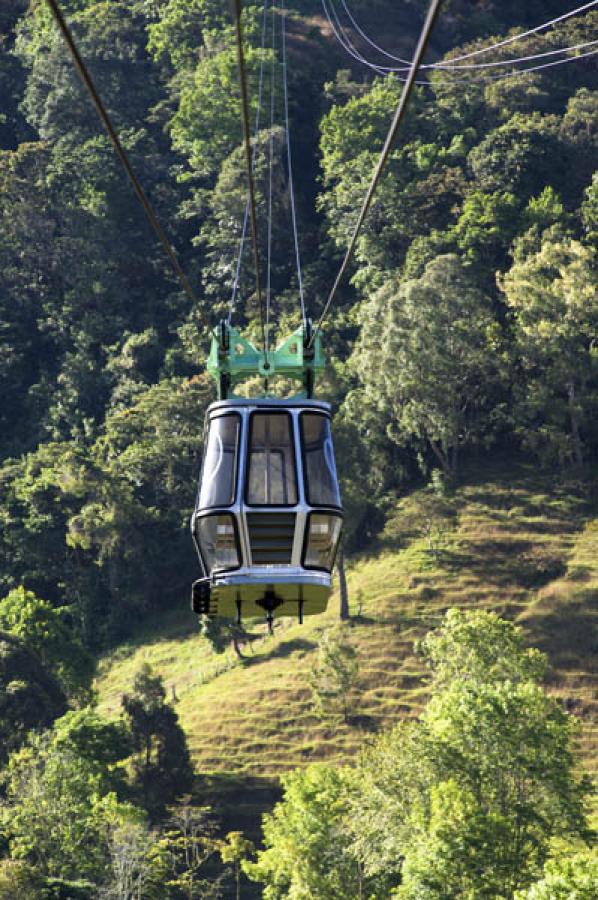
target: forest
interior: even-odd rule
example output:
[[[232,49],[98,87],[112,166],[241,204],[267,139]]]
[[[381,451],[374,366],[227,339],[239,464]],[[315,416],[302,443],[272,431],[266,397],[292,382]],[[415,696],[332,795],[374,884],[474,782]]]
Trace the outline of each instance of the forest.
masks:
[[[166,900],[252,897],[327,900],[596,900],[598,893],[595,774],[598,769],[598,249],[598,2],[579,8],[554,0],[444,0],[422,71],[344,280],[321,332],[328,365],[316,394],[332,403],[334,440],[345,518],[334,599],[324,621],[292,634],[281,620],[270,640],[261,621],[240,625],[190,614],[190,585],[200,575],[188,530],[203,450],[205,410],[217,395],[206,368],[211,330],[229,313],[247,339],[262,340],[253,256],[241,232],[248,198],[235,41],[230,5],[222,0],[62,0],[59,4],[135,170],[193,288],[182,289],[114,153],[45,0],[0,1],[0,900]],[[268,338],[273,346],[301,324],[300,294],[316,322],[333,284],[397,104],[428,5],[427,0],[251,0],[242,11],[261,257],[273,300]],[[297,733],[291,762],[263,768],[273,789],[247,826],[234,807],[250,800],[241,777],[260,773],[259,759],[209,762],[176,681],[155,663],[152,646],[177,640],[180,627],[201,656],[177,656],[214,687],[223,673],[241,694],[263,663],[306,667],[296,709],[306,708],[316,747]],[[405,642],[404,695],[383,715],[365,710],[366,642]],[[378,704],[396,675],[388,657],[370,686]],[[533,626],[548,602],[566,624],[545,634]],[[483,526],[489,543],[468,556],[464,529]],[[224,691],[205,702],[213,719],[234,700]],[[113,695],[110,678],[135,659]],[[283,678],[283,669],[264,668],[263,680]],[[493,566],[491,589],[475,587]],[[522,532],[506,549],[503,529]]]

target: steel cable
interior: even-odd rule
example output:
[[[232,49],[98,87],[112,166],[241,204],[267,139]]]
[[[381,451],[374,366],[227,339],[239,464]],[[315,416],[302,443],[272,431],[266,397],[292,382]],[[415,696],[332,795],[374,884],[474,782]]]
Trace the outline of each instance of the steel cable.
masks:
[[[407,80],[405,84],[387,136],[367,191],[352,234],[349,245],[334,283],[311,339],[310,346],[315,341],[337,292],[338,288],[353,255],[358,238],[374,194],[391,151],[399,128],[403,120],[416,80],[417,73],[422,62],[435,23],[439,13],[442,0],[431,0],[426,19],[422,28]]]
[[[272,238],[273,181],[274,157],[274,131],[275,109],[275,79],[277,63],[276,58],[276,43],[275,8],[272,4],[272,36],[271,43],[272,55],[270,85],[270,120],[269,143],[268,198],[267,223],[267,277],[266,300],[266,355],[269,347],[269,331],[271,302]]]
[[[303,326],[307,329],[307,320],[299,243],[294,186],[289,109],[287,62],[286,39],[286,17],[287,13],[284,1],[282,7],[282,50],[283,72],[283,92],[287,157],[288,179],[293,234],[299,294]]]
[[[249,188],[250,214],[252,229],[252,238],[257,295],[260,315],[260,321],[264,348],[266,351],[266,341],[264,311],[260,274],[255,189],[253,174],[250,130],[249,123],[249,107],[243,43],[242,15],[241,0],[232,0],[238,63],[239,84],[241,96],[241,115],[247,179]]]
[[[598,5],[598,0],[593,0],[591,2],[529,30],[483,48],[462,55],[443,62],[422,65],[422,70],[439,69],[474,69],[508,65],[531,60],[545,56],[580,48],[596,42],[591,42],[541,53],[493,63],[481,63],[464,66],[457,66],[456,63],[496,49],[541,31]],[[388,71],[407,71],[410,62],[385,50],[374,41],[370,37],[357,22],[348,5],[347,0],[340,1],[350,21],[357,32],[370,46],[389,59],[403,64],[403,67],[382,67]]]
[[[185,273],[182,268],[175,250],[163,229],[152,205],[133,169],[127,153],[120,140],[107,110],[100,96],[93,80],[80,54],[73,36],[56,0],[46,0],[55,21],[68,47],[79,75],[88,92],[116,153],[119,158],[143,208],[147,218],[163,249],[176,275],[183,290],[194,305],[198,304],[198,300]]]
[[[254,128],[254,145],[252,155],[252,167],[255,171],[257,155],[255,141],[259,132],[263,92],[263,81],[265,65],[265,52],[268,0],[265,0],[263,11],[261,41],[262,56],[260,62],[258,81],[258,97]],[[235,272],[227,321],[230,328],[237,294],[249,220],[250,212],[250,201],[248,197],[245,207],[244,216]]]
[[[416,80],[415,84],[433,89],[437,86],[460,84],[474,84],[506,79],[552,67],[594,55],[598,50],[595,50],[536,66],[531,66],[505,73],[471,78],[453,78],[444,82],[438,81]],[[405,83],[406,79],[399,74],[395,69],[374,64],[359,53],[346,34],[331,1],[331,8],[336,19],[336,26],[332,19],[327,4],[327,0],[322,0],[322,4],[325,14],[338,42],[351,57],[381,76],[392,74],[401,82]],[[575,50],[579,47],[595,44],[597,42],[589,42],[586,44],[574,46],[563,50]],[[451,70],[444,67],[441,71],[447,73]]]

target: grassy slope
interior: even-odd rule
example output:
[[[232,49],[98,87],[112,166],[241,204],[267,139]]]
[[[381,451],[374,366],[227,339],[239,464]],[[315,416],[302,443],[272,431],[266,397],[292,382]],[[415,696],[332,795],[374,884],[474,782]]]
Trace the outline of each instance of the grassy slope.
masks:
[[[312,715],[307,679],[320,633],[335,620],[336,597],[326,615],[308,620],[303,626],[289,622],[279,624],[272,638],[260,631],[244,664],[237,661],[231,651],[216,657],[197,634],[191,614],[179,609],[155,627],[146,627],[134,645],[123,647],[102,662],[98,686],[101,711],[115,713],[139,666],[146,659],[163,675],[185,729],[199,772],[213,774],[203,788],[216,794],[234,793],[235,803],[243,801],[248,809],[235,807],[237,820],[252,820],[252,805],[265,809],[277,795],[272,786],[276,775],[312,760],[347,760],[361,745],[368,732],[392,723],[397,717],[416,714],[425,698],[422,665],[412,650],[415,639],[437,623],[448,606],[485,607],[517,620],[529,630],[530,642],[548,651],[553,665],[549,686],[582,721],[581,752],[586,768],[598,775],[598,513],[588,482],[555,483],[555,478],[537,475],[532,468],[472,472],[455,495],[452,518],[441,522],[438,554],[431,553],[421,533],[418,492],[402,502],[375,549],[350,564],[349,579],[353,608],[361,593],[363,613],[352,621],[351,635],[361,660],[359,714],[350,725],[321,723]]]

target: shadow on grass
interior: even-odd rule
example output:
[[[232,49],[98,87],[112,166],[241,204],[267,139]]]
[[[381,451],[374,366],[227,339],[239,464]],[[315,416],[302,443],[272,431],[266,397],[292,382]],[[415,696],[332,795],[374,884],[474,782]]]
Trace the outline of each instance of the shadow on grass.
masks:
[[[370,732],[377,732],[379,728],[379,722],[373,717],[366,714],[355,714],[347,717],[347,724],[351,727],[356,728],[362,731]]]
[[[447,568],[456,573],[465,571],[498,588],[517,586],[526,589],[538,589],[559,578],[563,577],[566,572],[566,563],[564,559],[547,551],[543,553],[535,542],[524,540],[493,540],[470,541],[466,550],[456,550],[451,552],[446,559]]]
[[[345,622],[351,627],[357,625],[373,625],[378,624],[378,620],[372,617],[361,614],[350,615],[352,616]]]
[[[310,651],[316,648],[317,643],[301,638],[294,639],[282,642],[277,646],[273,648],[269,652],[251,657],[244,657],[243,662],[244,667],[251,667],[272,659],[280,659],[289,657],[293,653]]]
[[[535,645],[548,653],[552,665],[565,669],[579,669],[589,673],[598,674],[598,590],[578,592],[574,598],[551,609],[526,616],[526,625],[530,630]]]

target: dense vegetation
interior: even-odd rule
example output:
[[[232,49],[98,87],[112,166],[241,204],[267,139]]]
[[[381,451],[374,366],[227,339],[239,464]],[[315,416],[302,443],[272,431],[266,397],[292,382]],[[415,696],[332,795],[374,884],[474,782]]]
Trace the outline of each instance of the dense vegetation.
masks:
[[[228,8],[218,0],[63,0],[63,7],[133,163],[188,271],[199,301],[193,305],[172,276],[90,105],[44,3],[0,1],[0,720],[2,779],[0,897],[207,897],[240,883],[241,862],[250,850],[240,833],[217,839],[208,812],[192,793],[192,769],[185,738],[159,676],[142,669],[116,723],[106,721],[93,709],[95,656],[131,636],[135,623],[184,603],[196,568],[186,530],[201,452],[203,411],[215,394],[203,370],[209,330],[229,305],[245,199],[235,52]],[[437,72],[417,92],[357,250],[352,280],[343,286],[325,335],[331,363],[324,390],[333,402],[346,512],[345,553],[361,550],[395,508],[397,495],[431,481],[435,512],[418,511],[434,553],[435,516],[444,517],[451,489],[472,457],[516,455],[549,471],[584,480],[598,457],[598,171],[598,69],[592,57],[501,81]],[[432,699],[414,727],[397,726],[345,774],[323,769],[287,777],[284,802],[266,823],[266,849],[248,869],[272,897],[375,897],[552,898],[596,893],[596,862],[586,851],[585,784],[573,771],[570,721],[540,687],[543,661],[524,649],[519,633],[495,619],[452,617],[424,647],[432,668]],[[314,0],[293,0],[288,20],[291,120],[304,281],[309,311],[316,316],[327,294],[402,87],[399,80],[347,64]],[[273,255],[274,335],[282,336],[299,323],[280,91],[275,99],[276,128],[263,124],[255,138],[258,210],[265,223],[270,146],[274,151]],[[561,2],[448,2],[429,55],[435,59],[562,13]],[[367,29],[409,55],[426,5],[420,0],[356,2],[351,7]],[[351,653],[332,637],[323,642],[313,692],[324,716],[337,701],[347,717],[345,690],[354,674]],[[591,41],[598,27],[598,12],[591,11],[495,52],[498,60]],[[253,115],[261,63],[280,80],[280,52],[259,45],[263,6],[246,8],[247,60]],[[241,266],[236,322],[259,337],[250,253]],[[463,653],[474,642],[491,647],[468,683]],[[471,721],[482,721],[488,769],[469,748]],[[388,833],[383,841],[370,807],[381,794]],[[417,747],[418,772],[401,767],[408,747]],[[579,842],[560,858],[554,841]],[[219,649],[223,631],[205,627],[206,634]],[[316,832],[303,833],[307,808]]]

